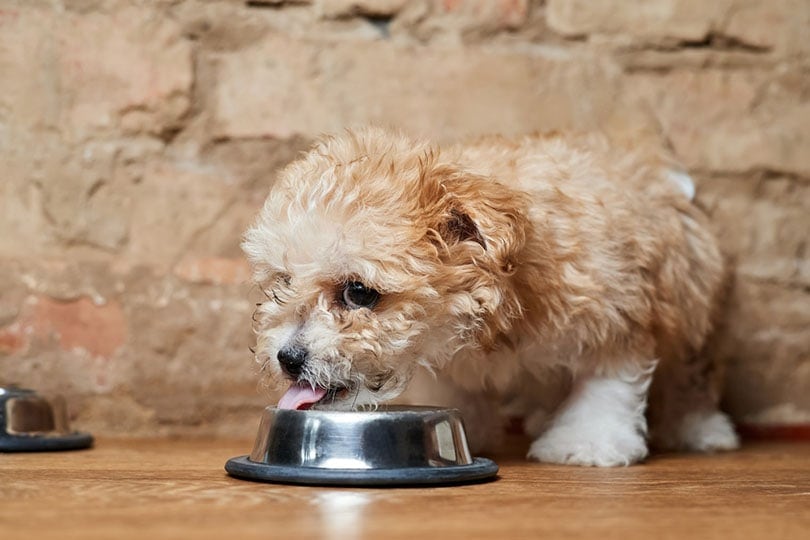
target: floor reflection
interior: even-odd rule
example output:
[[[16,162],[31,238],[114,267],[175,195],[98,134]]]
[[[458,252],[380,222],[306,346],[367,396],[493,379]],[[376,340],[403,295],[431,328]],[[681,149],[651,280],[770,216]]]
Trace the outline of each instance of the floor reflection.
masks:
[[[362,537],[363,518],[364,510],[371,499],[369,494],[361,492],[341,491],[329,491],[318,494],[316,501],[322,524],[321,532],[324,538],[348,540]]]

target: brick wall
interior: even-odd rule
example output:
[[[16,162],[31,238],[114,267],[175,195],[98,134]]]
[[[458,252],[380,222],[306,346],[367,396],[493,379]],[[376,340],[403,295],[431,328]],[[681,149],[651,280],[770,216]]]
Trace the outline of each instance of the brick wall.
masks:
[[[103,433],[252,433],[263,398],[252,366],[250,320],[255,294],[246,283],[248,272],[238,249],[239,236],[265,196],[275,171],[320,133],[366,122],[390,124],[443,141],[488,132],[515,134],[550,128],[600,129],[610,134],[643,133],[671,146],[697,179],[699,200],[712,213],[724,246],[738,261],[731,322],[724,341],[729,362],[726,408],[744,421],[807,422],[810,417],[810,4],[807,0],[256,0],[0,0],[0,379],[67,395],[77,425]]]

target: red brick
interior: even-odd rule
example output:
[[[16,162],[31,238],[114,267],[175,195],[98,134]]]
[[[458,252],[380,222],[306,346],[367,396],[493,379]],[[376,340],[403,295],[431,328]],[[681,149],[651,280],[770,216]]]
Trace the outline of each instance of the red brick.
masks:
[[[16,321],[15,323],[0,329],[0,353],[11,355],[19,354],[25,352],[28,348],[30,344],[30,340],[28,335],[26,335],[26,328]]]
[[[460,17],[472,17],[478,19],[482,26],[494,25],[498,28],[516,28],[524,23],[528,15],[528,0],[433,0],[434,3],[440,4],[442,12]]]
[[[127,327],[125,315],[120,304],[112,301],[99,306],[86,297],[71,302],[62,302],[41,296],[30,298],[24,307],[18,321],[0,331],[0,349],[12,354],[24,352],[34,343],[54,339],[63,350],[70,351],[80,349],[98,357],[111,358],[124,344],[127,337]]]
[[[217,285],[246,283],[249,279],[251,274],[250,268],[246,260],[242,259],[218,257],[210,257],[194,258],[186,257],[176,265],[173,272],[184,280],[196,283],[213,284]]]

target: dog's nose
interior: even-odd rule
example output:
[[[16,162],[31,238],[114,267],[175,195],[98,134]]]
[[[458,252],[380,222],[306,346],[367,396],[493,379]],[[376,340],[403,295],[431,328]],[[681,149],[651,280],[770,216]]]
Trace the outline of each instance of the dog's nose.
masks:
[[[308,357],[308,352],[305,348],[298,346],[288,346],[281,349],[277,354],[277,358],[283,370],[288,374],[292,376],[298,376],[303,370],[304,365]]]

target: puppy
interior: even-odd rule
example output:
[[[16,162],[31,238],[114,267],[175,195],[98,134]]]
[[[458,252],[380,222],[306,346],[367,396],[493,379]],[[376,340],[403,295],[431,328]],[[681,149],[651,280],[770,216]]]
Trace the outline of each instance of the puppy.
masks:
[[[255,280],[269,298],[256,309],[257,360],[270,379],[290,384],[278,407],[349,409],[375,405],[398,396],[421,367],[439,374],[459,398],[469,427],[497,425],[486,417],[503,395],[533,403],[551,374],[563,373],[568,382],[566,397],[550,417],[542,410],[526,412],[536,433],[527,456],[545,462],[603,466],[628,465],[646,457],[648,437],[660,447],[710,451],[736,448],[738,439],[728,418],[717,409],[717,371],[704,353],[726,279],[722,258],[704,215],[690,202],[694,189],[688,176],[674,171],[664,158],[610,145],[598,138],[551,135],[509,139],[493,137],[444,149],[385,130],[370,128],[322,139],[303,157],[284,168],[257,219],[244,237],[243,248],[252,265]]]

